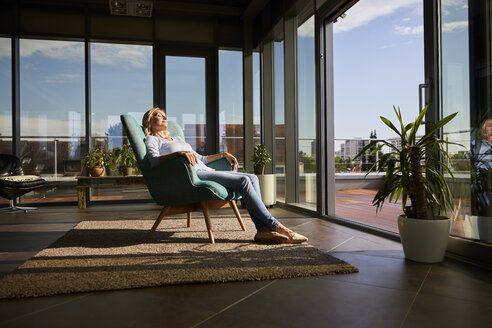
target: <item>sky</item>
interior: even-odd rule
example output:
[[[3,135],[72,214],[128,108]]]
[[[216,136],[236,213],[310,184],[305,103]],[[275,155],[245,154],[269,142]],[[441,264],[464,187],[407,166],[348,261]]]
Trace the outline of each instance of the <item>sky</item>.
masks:
[[[338,19],[334,26],[334,32],[335,138],[369,138],[371,131],[375,130],[379,138],[393,137],[393,132],[381,122],[379,116],[384,116],[393,121],[395,117],[393,106],[400,107],[407,123],[418,115],[418,85],[424,82],[423,17],[422,0],[401,0],[397,1],[375,0],[362,0],[346,12],[346,17]]]
[[[381,114],[394,121],[393,106],[400,107],[407,122],[413,120],[418,114],[418,85],[424,82],[423,25],[422,0],[361,0],[346,12],[346,18],[339,18],[334,25],[335,138],[367,138],[374,129],[380,138],[392,137],[393,133],[378,119]],[[83,135],[84,92],[83,43],[62,41],[30,40],[21,39],[21,129],[24,133],[58,135]],[[104,135],[108,128],[119,121],[119,114],[123,112],[142,113],[153,105],[152,88],[152,49],[146,46],[91,43],[91,58],[93,129],[98,135]],[[314,21],[310,19],[298,29],[299,61],[299,136],[314,138],[314,68],[314,41]],[[241,52],[220,51],[219,56],[219,102],[221,122],[242,123],[242,91],[239,87],[242,80]],[[169,66],[170,90],[183,90],[175,103],[166,104],[171,108],[184,108],[191,113],[203,113],[204,91],[202,82],[191,83],[197,70],[203,73],[204,65],[195,60],[184,63],[177,60],[175,64],[179,71],[173,73],[173,67]],[[0,114],[3,118],[0,122],[0,133],[10,134],[10,39],[0,38]],[[466,20],[452,15],[453,9],[465,7],[464,0],[443,0],[444,25],[444,33],[466,30]],[[283,92],[276,93],[276,102],[281,109]],[[283,52],[283,44],[275,43],[275,53]],[[283,71],[277,70],[275,79],[283,78]],[[275,62],[283,66],[283,59],[276,56]],[[259,73],[255,70],[255,85],[258,85]],[[278,123],[283,123],[283,115],[277,115]],[[255,109],[259,104],[259,98],[256,92]],[[66,124],[69,119],[76,123]]]

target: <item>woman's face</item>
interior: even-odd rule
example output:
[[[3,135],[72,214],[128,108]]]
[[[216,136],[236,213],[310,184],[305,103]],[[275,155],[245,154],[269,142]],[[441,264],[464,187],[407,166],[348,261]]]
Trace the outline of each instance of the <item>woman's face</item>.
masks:
[[[484,136],[490,141],[492,138],[492,119],[488,119],[485,123],[484,125],[483,132]]]
[[[151,122],[152,132],[155,133],[159,131],[166,131],[166,130],[168,126],[167,117],[163,111],[161,110],[157,110],[153,115]]]

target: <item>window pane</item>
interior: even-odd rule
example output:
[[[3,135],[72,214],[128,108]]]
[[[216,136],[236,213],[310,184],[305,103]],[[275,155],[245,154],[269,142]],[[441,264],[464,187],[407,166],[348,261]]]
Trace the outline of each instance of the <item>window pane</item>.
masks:
[[[166,56],[166,111],[169,121],[177,122],[183,129],[186,141],[192,146],[194,150],[203,155],[206,154],[206,89],[205,58]]]
[[[274,42],[274,94],[275,128],[275,170],[277,185],[276,184],[277,196],[277,200],[284,202],[285,200],[285,119],[284,96],[284,45],[283,40],[279,42]]]
[[[298,121],[298,142],[299,160],[298,193],[299,205],[315,210],[316,208],[316,123],[315,92],[316,88],[315,83],[315,57],[314,52],[315,48],[314,35],[314,15],[298,28],[298,38],[297,42],[298,48]]]
[[[261,143],[261,82],[260,59],[260,53],[254,51],[253,56],[253,118],[254,132],[253,130],[254,145]]]
[[[372,137],[391,141],[395,136],[394,132],[382,123],[379,117],[384,116],[394,122],[396,117],[392,106],[401,107],[403,120],[407,123],[415,119],[418,114],[418,85],[424,82],[423,19],[423,1],[392,1],[387,3],[361,0],[346,12],[346,18],[340,17],[334,25],[334,89],[335,145],[336,215],[397,232],[397,216],[402,212],[401,203],[386,202],[378,214],[371,202],[382,181],[376,173],[366,176],[367,171],[380,153],[373,155],[366,154],[360,159],[354,160],[355,156]]]
[[[12,153],[12,119],[11,115],[12,111],[12,97],[11,92],[12,92],[11,50],[11,38],[0,38],[0,153]]]
[[[220,152],[226,151],[232,154],[237,158],[240,168],[244,168],[243,121],[243,92],[242,55],[242,51],[219,51],[219,139]]]
[[[442,0],[441,5],[442,73],[441,99],[443,116],[458,112],[456,118],[443,128],[443,135],[446,140],[462,144],[464,148],[451,145],[447,149],[451,159],[449,165],[455,178],[448,180],[454,197],[455,209],[450,234],[492,244],[492,208],[490,204],[492,197],[492,135],[491,90],[491,64],[490,54],[484,55],[491,47],[490,35],[483,26],[484,22],[490,23],[490,13],[480,8],[483,2]],[[481,19],[476,19],[477,14]]]
[[[134,116],[137,122],[141,122],[144,113],[153,105],[152,46],[95,43],[91,43],[90,47],[91,55],[91,109],[92,113],[91,120],[93,145],[109,150],[119,147],[128,142],[123,136],[122,126],[119,115],[127,113]],[[145,186],[133,187],[110,189],[95,189],[93,196],[94,200],[114,199],[150,198]],[[121,175],[120,168],[114,164],[105,174],[112,175]]]
[[[85,124],[84,61],[84,43],[77,42],[20,39],[20,102],[21,124],[21,157],[25,173],[41,175],[48,181],[53,180],[74,179],[73,176],[80,174],[82,153],[84,142]],[[33,200],[43,197],[43,201],[56,200],[75,200],[75,188],[70,188],[63,192],[61,186],[44,195],[36,195],[37,191],[24,196]]]

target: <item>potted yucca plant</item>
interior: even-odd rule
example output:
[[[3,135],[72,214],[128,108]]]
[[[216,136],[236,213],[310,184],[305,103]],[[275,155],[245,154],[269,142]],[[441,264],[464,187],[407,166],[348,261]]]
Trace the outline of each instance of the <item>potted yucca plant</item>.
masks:
[[[376,211],[380,210],[386,199],[395,203],[401,199],[403,214],[398,217],[398,226],[402,244],[406,258],[421,262],[433,263],[443,261],[450,230],[450,219],[439,215],[438,210],[442,213],[452,209],[453,201],[450,189],[442,172],[447,172],[454,179],[453,175],[446,164],[440,160],[450,157],[442,145],[453,144],[437,137],[437,132],[457,115],[457,112],[444,118],[431,127],[421,138],[417,138],[417,130],[421,127],[427,110],[427,105],[414,122],[404,125],[400,109],[393,107],[398,120],[396,125],[386,118],[381,116],[383,123],[396,133],[402,146],[399,147],[387,141],[375,140],[366,145],[354,159],[363,155],[367,150],[372,149],[371,154],[375,154],[384,147],[390,148],[389,152],[383,154],[370,168],[368,172],[378,172],[384,174],[383,183],[373,199],[373,203],[376,207]]]

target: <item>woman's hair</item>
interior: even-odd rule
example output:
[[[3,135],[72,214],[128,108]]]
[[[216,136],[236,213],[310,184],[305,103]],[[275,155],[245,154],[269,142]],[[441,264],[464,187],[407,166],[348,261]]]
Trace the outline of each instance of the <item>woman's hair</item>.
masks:
[[[481,128],[481,135],[482,139],[486,140],[490,137],[486,134],[486,129],[487,125],[492,125],[492,118],[488,118],[482,123]]]
[[[151,123],[151,121],[155,114],[159,111],[163,111],[163,110],[157,107],[148,110],[144,115],[142,119],[142,125],[144,130],[145,136],[148,136],[153,134]],[[165,132],[166,136],[170,133],[166,130]]]

